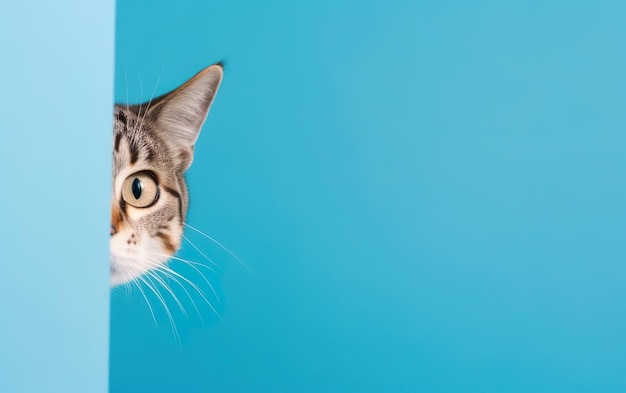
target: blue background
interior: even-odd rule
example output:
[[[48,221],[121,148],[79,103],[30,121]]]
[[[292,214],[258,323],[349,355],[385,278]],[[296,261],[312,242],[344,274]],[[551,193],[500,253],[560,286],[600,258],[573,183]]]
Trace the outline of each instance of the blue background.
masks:
[[[40,0],[2,1],[0,17],[0,180],[0,393],[106,393],[108,388],[109,316],[109,268],[108,247],[110,219],[110,190],[112,135],[111,103],[113,96],[115,2],[111,0],[88,2],[77,0],[44,1]]]
[[[626,391],[626,353],[625,178],[626,4],[618,1],[428,2],[315,1],[311,2],[119,1],[117,6],[116,100],[136,102],[170,90],[207,65],[223,58],[227,64],[225,79],[196,148],[195,162],[188,174],[192,197],[189,222],[225,244],[251,267],[253,275],[226,252],[191,230],[187,237],[221,267],[214,272],[201,268],[216,289],[221,304],[198,273],[180,263],[172,265],[196,283],[221,315],[220,319],[189,285],[184,283],[199,312],[178,284],[171,286],[189,315],[185,317],[167,291],[160,288],[176,326],[179,341],[159,300],[145,287],[158,327],[139,291],[115,290],[112,297],[111,392],[341,392],[492,391],[527,392]],[[179,256],[211,266],[188,242]]]

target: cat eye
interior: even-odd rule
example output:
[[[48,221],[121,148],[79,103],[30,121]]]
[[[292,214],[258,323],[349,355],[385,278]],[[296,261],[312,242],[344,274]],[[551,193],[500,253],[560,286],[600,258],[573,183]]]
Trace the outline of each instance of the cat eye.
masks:
[[[122,197],[125,202],[130,205],[137,208],[145,208],[151,206],[158,200],[159,194],[159,188],[154,176],[149,172],[138,172],[126,178],[122,186]]]

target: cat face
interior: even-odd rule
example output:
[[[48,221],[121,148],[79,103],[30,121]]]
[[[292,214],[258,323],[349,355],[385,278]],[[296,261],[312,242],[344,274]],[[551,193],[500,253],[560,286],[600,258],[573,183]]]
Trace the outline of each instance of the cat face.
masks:
[[[175,90],[148,103],[133,106],[115,105],[114,110],[112,199],[111,204],[111,226],[110,249],[111,285],[115,286],[139,278],[146,272],[161,269],[180,247],[188,202],[188,194],[184,173],[192,163],[195,143],[223,77],[223,69],[220,63],[205,69]]]

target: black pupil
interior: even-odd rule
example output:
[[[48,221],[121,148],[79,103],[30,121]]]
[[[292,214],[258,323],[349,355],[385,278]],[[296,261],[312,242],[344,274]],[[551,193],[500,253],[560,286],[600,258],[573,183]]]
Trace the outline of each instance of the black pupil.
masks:
[[[142,185],[141,181],[137,178],[135,178],[132,184],[132,192],[134,196],[136,199],[140,199],[142,192]]]

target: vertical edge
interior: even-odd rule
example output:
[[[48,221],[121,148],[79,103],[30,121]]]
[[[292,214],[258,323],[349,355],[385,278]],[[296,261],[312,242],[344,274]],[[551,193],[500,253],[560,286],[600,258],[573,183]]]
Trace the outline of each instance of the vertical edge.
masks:
[[[0,18],[0,119],[0,267],[2,282],[0,288],[0,392],[26,392],[105,393],[108,389],[109,311],[109,280],[108,241],[114,50],[114,0],[87,2],[76,0],[42,1],[12,1],[4,5]]]

